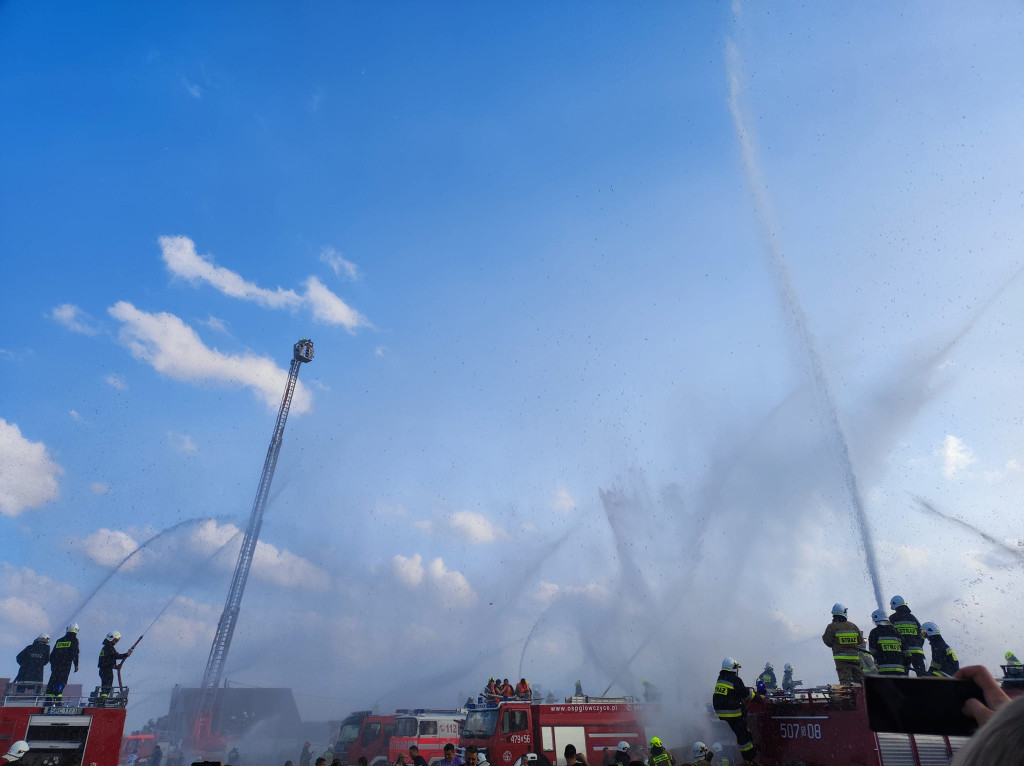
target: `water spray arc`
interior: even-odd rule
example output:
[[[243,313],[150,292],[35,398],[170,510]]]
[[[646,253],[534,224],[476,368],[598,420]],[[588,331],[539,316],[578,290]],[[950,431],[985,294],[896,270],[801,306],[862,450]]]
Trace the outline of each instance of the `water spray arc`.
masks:
[[[293,345],[293,355],[279,411],[259,482],[248,525],[246,529],[223,611],[218,624],[201,685],[198,704],[192,728],[192,745],[199,748],[209,740],[214,705],[240,609],[241,602],[251,567],[274,474],[283,440],[283,436],[301,365],[312,361],[314,355],[313,342],[304,338]]]
[[[913,496],[921,509],[959,526],[980,537],[994,546],[1019,558],[1024,559],[1024,549],[1011,545],[987,533],[967,522],[938,510],[930,502],[919,496]]]
[[[865,556],[865,560],[878,608],[885,608],[875,546],[868,521],[858,480],[851,461],[847,437],[839,417],[836,402],[806,316],[794,285],[777,236],[766,184],[762,173],[753,141],[740,106],[740,60],[737,48],[730,39],[727,44],[727,61],[729,81],[729,105],[741,150],[743,168],[753,197],[757,220],[770,258],[770,268],[775,281],[782,307],[804,357],[814,390],[826,420],[826,429],[836,455],[839,470],[853,509]]]
[[[121,568],[148,546],[159,539],[187,525],[217,520],[224,517],[200,517],[183,520],[155,534],[137,546],[134,550],[129,553],[112,569],[105,576],[74,610],[64,624],[72,624],[87,605]]]

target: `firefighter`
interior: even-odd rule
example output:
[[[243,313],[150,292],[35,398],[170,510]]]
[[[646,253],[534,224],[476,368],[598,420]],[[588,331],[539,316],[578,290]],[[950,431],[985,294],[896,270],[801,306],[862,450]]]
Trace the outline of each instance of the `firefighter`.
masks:
[[[736,737],[738,746],[744,761],[753,763],[757,753],[757,749],[752,740],[751,734],[746,722],[746,714],[748,702],[757,698],[753,690],[747,688],[739,677],[737,672],[741,665],[731,657],[726,657],[723,661],[718,679],[716,683],[712,701],[715,712],[732,730]]]
[[[628,742],[623,740],[618,743],[616,751],[612,756],[611,764],[621,764],[621,766],[628,766],[631,760],[629,752],[630,746]]]
[[[486,685],[484,690],[484,694],[492,697],[497,696],[497,685],[494,678],[490,677]]]
[[[17,761],[23,758],[29,751],[29,746],[27,742],[23,740],[20,740],[13,743],[7,752],[2,756],[5,762],[9,763]]]
[[[525,678],[521,678],[519,683],[516,685],[515,690],[516,697],[520,699],[532,699],[532,692],[529,684]]]
[[[27,646],[17,655],[16,660],[19,666],[19,671],[13,683],[33,683],[42,684],[44,669],[50,658],[50,636],[42,632],[31,644]]]
[[[1004,656],[1006,664],[1003,666],[1005,678],[1024,678],[1024,666],[1018,658],[1011,651],[1007,651]]]
[[[574,694],[576,696],[584,696],[581,681],[577,679],[575,683],[575,687]]]
[[[776,675],[772,664],[770,661],[765,663],[765,667],[760,677],[764,684],[766,690],[774,690],[778,688]]]
[[[903,641],[903,664],[907,672],[912,666],[917,676],[923,676],[927,674],[924,663],[923,639],[920,633],[921,624],[910,610],[902,596],[897,595],[891,598],[890,605],[894,612],[888,619],[900,634]]]
[[[506,677],[501,683],[498,691],[498,695],[511,699],[514,695],[514,691],[512,686]]]
[[[674,766],[674,757],[664,747],[662,741],[657,737],[652,737],[650,741],[650,753],[648,761],[648,766]]]
[[[715,755],[710,748],[702,742],[695,742],[691,748],[688,763],[694,766],[705,766],[711,762]],[[653,760],[650,765],[653,766]]]
[[[875,626],[870,632],[868,639],[868,648],[875,661],[879,673],[887,675],[906,675],[906,669],[903,662],[903,643],[901,635],[888,619],[883,609],[876,609],[871,616]]]
[[[56,642],[50,654],[50,676],[45,693],[47,697],[58,699],[62,697],[62,693],[73,665],[76,674],[79,669],[79,643],[77,634],[79,630],[78,623],[73,623],[67,626],[65,635]]]
[[[647,680],[643,680],[642,683],[645,702],[655,702],[661,700],[661,691],[653,684]]]
[[[928,641],[931,647],[932,661],[928,671],[932,676],[951,677],[960,667],[957,656],[943,638],[937,625],[932,622],[926,622],[922,625],[921,632]]]
[[[782,683],[782,689],[786,692],[791,692],[801,684],[802,684],[802,680],[794,680],[793,676],[794,672],[794,667],[789,663],[784,664],[784,675]]]
[[[845,685],[862,682],[863,676],[860,654],[860,648],[863,643],[863,636],[858,627],[847,619],[847,609],[842,603],[835,603],[832,609],[832,621],[827,627],[822,636],[823,643],[832,649],[833,657],[839,682]]]
[[[131,650],[123,654],[116,651],[115,644],[121,639],[121,633],[114,631],[106,635],[99,654],[98,662],[101,691],[100,697],[105,698],[109,696],[113,685],[113,672],[118,661],[125,659],[131,654]]]

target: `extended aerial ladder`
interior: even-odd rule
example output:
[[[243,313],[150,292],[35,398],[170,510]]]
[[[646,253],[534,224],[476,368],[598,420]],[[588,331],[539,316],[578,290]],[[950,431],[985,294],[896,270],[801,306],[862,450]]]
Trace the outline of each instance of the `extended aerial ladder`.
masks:
[[[212,720],[216,698],[234,631],[237,623],[241,602],[252,563],[273,478],[282,443],[284,430],[292,401],[301,364],[312,361],[314,353],[312,341],[304,338],[293,346],[293,355],[283,396],[247,527],[234,571],[224,608],[217,627],[199,693],[199,699],[192,727],[192,746],[201,749],[210,741]]]

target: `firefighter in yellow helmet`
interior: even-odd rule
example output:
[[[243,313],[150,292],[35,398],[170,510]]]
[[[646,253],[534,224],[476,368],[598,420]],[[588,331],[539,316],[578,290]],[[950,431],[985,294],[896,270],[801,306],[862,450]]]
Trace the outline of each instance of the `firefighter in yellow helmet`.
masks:
[[[652,737],[650,741],[650,756],[648,762],[648,766],[674,766],[674,757],[664,747],[659,737]]]

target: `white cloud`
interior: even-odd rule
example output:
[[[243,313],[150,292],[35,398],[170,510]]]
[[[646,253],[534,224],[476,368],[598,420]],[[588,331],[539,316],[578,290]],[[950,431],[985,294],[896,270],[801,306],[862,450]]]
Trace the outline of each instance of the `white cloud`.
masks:
[[[82,418],[80,414],[74,409],[69,409],[69,415],[72,419],[76,421],[81,422]]]
[[[190,238],[182,236],[161,236],[159,240],[165,265],[171,273],[194,283],[205,282],[226,295],[244,300],[253,301],[270,308],[297,307],[302,304],[302,300],[293,290],[285,290],[279,287],[275,290],[265,289],[247,281],[237,273],[214,264],[211,256],[202,256],[196,253],[194,242]]]
[[[186,92],[192,97],[197,100],[201,100],[203,93],[203,88],[197,84],[192,83],[184,77],[181,78],[181,83]]]
[[[430,520],[418,520],[414,522],[414,526],[418,529],[424,532],[430,532],[434,526]]]
[[[325,322],[329,324],[342,326],[351,333],[363,326],[370,327],[368,320],[333,293],[315,276],[309,276],[305,282],[306,292],[305,297],[310,307],[314,319]]]
[[[33,442],[23,437],[18,426],[0,418],[0,515],[17,516],[25,509],[38,507],[56,498],[60,493],[57,478],[65,470],[50,457],[44,442]]]
[[[127,385],[123,379],[116,374],[112,373],[105,376],[104,380],[107,384],[116,389],[122,391],[127,389]]]
[[[315,276],[308,277],[304,283],[305,293],[301,296],[293,290],[279,287],[275,290],[266,289],[246,280],[238,273],[216,265],[210,255],[198,255],[193,240],[184,236],[161,236],[159,240],[165,265],[173,275],[187,280],[192,283],[206,283],[228,296],[257,303],[270,308],[287,308],[294,309],[305,306],[310,310],[314,319],[328,324],[342,326],[352,334],[360,327],[372,327],[368,320],[331,291]]]
[[[90,484],[90,491],[97,495],[102,495],[107,494],[111,491],[109,485],[103,482],[96,481]]]
[[[75,332],[91,336],[97,335],[98,331],[95,325],[95,320],[75,304],[66,303],[55,307],[49,312],[48,316],[66,328]]]
[[[438,557],[431,561],[427,571],[432,582],[438,591],[443,602],[450,608],[466,608],[475,604],[477,596],[464,575],[459,571],[447,569],[442,559]]]
[[[946,435],[941,452],[943,459],[943,474],[948,479],[954,478],[958,472],[977,462],[976,458],[970,448],[965,445],[960,439],[952,435]]]
[[[168,440],[177,451],[187,454],[191,454],[197,452],[197,447],[189,434],[185,433],[181,433],[174,431],[168,431],[167,436]]]
[[[604,586],[597,583],[590,583],[578,586],[566,586],[541,580],[533,598],[545,606],[551,603],[554,599],[562,597],[575,598],[585,598],[595,602],[606,601],[610,595],[609,590]]]
[[[360,275],[359,270],[356,264],[346,259],[337,251],[333,247],[327,246],[321,251],[320,260],[329,266],[334,271],[335,275],[340,277],[343,273],[348,278],[352,280],[358,280]]]
[[[379,358],[383,358],[385,356],[386,348],[381,345],[377,345],[374,350],[374,355]]]
[[[210,314],[206,320],[199,320],[199,322],[213,330],[224,334],[228,334],[228,332],[225,321]]]
[[[252,354],[226,354],[206,346],[195,332],[178,317],[169,313],[152,314],[138,309],[130,303],[121,300],[108,310],[111,316],[123,323],[119,333],[120,342],[138,359],[148,363],[159,372],[177,380],[196,383],[211,382],[249,387],[271,408],[278,408],[288,373],[269,358]],[[297,414],[308,412],[312,405],[312,396],[300,380],[296,386],[291,412]]]
[[[457,511],[450,516],[449,523],[454,531],[468,541],[474,543],[489,543],[506,536],[505,530],[493,524],[483,515],[470,511]]]
[[[561,513],[566,514],[575,509],[576,504],[574,499],[565,487],[558,486],[555,491],[551,506],[553,510]]]
[[[326,573],[307,560],[285,549],[280,549],[269,543],[258,540],[253,559],[252,576],[283,587],[322,591],[327,589],[330,581]],[[232,524],[219,524],[214,520],[208,520],[194,527],[189,537],[189,547],[206,556],[212,555],[240,532],[239,528]],[[226,568],[233,568],[235,559],[224,558],[221,564]]]
[[[49,619],[45,611],[37,602],[28,600],[18,596],[9,596],[0,600],[0,621],[27,629],[31,632],[39,630],[40,626],[48,625]]]
[[[398,580],[407,586],[413,588],[419,587],[422,583],[424,579],[424,568],[422,564],[422,555],[416,554],[412,557],[405,557],[400,554],[396,554],[392,560],[392,569],[395,576]]]
[[[81,541],[80,546],[89,558],[96,563],[105,567],[115,567],[130,554],[138,548],[138,542],[124,531],[101,528],[88,536]],[[141,551],[122,565],[122,571],[132,571],[137,569],[142,565],[145,551]]]

